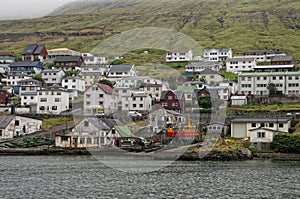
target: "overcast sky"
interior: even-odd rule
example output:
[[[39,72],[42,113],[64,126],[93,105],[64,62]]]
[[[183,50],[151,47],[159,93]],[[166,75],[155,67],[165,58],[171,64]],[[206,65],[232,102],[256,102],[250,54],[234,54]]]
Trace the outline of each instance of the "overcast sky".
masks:
[[[0,9],[0,18],[1,20],[6,19],[14,19],[31,18],[40,17],[44,16],[48,14],[56,8],[64,4],[76,0],[0,0],[1,4]]]

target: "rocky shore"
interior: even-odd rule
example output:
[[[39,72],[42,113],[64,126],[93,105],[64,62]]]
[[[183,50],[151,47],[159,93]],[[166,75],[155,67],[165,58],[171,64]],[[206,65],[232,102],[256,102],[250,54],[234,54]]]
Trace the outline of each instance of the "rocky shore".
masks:
[[[240,161],[256,159],[266,159],[286,161],[300,161],[300,154],[275,153],[253,153],[247,149],[241,150],[232,150],[224,151],[212,150],[206,153],[202,157],[202,155],[193,151],[188,151],[182,154],[177,160],[188,161]],[[0,149],[0,155],[10,155],[15,156],[13,155],[25,156],[48,155],[64,155],[68,156],[87,155],[91,155],[90,151],[86,149],[67,149],[51,147],[49,148],[44,148],[35,148],[13,149],[6,149],[4,148]],[[168,158],[168,155],[166,155],[162,158]]]

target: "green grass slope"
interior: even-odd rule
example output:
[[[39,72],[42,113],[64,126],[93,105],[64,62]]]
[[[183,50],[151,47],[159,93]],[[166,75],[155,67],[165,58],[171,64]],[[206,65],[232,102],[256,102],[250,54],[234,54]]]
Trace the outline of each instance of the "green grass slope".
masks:
[[[112,35],[117,34],[123,31],[144,27],[160,27],[182,32],[199,42],[205,48],[213,48],[229,47],[233,48],[235,55],[240,55],[243,51],[255,49],[269,49],[282,50],[289,54],[293,54],[296,60],[300,60],[299,42],[300,34],[299,30],[300,26],[300,1],[296,0],[175,0],[132,0],[128,1],[116,0],[111,1],[105,0],[101,0],[98,5],[95,1],[87,1],[87,3],[79,2],[57,9],[51,16],[30,20],[0,21],[0,51],[9,51],[17,54],[20,53],[24,46],[33,43],[47,44],[47,48],[66,47],[83,52],[84,51],[90,51],[102,41]]]

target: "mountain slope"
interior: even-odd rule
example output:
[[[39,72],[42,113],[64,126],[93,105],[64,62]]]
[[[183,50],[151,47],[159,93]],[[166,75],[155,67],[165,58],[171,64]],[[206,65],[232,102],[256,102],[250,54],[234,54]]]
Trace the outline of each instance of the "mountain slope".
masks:
[[[22,47],[30,43],[45,43],[49,48],[56,47],[68,47],[80,51],[89,51],[95,47],[98,43],[110,36],[126,30],[144,27],[159,27],[166,28],[181,32],[191,37],[200,43],[204,48],[221,47],[229,47],[233,48],[235,54],[239,54],[246,50],[257,49],[273,49],[284,50],[289,54],[293,54],[298,61],[300,58],[299,43],[300,33],[300,2],[297,0],[177,0],[179,1],[171,0],[102,0],[96,1],[81,1],[69,4],[56,10],[51,16],[38,19],[11,21],[0,21],[0,50],[20,52]]]

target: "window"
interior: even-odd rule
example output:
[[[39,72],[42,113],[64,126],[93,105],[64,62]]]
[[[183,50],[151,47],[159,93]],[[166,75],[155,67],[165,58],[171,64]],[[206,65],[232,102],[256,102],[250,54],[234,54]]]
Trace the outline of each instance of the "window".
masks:
[[[57,95],[61,95],[61,92],[57,92]]]
[[[99,144],[99,138],[98,137],[94,137],[94,144]]]
[[[60,102],[60,98],[55,98],[55,102]]]
[[[252,127],[256,127],[256,123],[252,123],[251,126]]]
[[[62,136],[61,139],[61,141],[68,141],[68,137],[66,136]]]
[[[103,98],[104,95],[103,94],[99,94],[99,98]]]
[[[172,100],[173,98],[173,96],[168,96],[168,100]]]
[[[80,144],[85,144],[85,138],[80,138]]]
[[[133,108],[136,108],[137,107],[136,104],[133,104]]]
[[[265,132],[257,132],[257,138],[265,138]]]
[[[92,144],[92,138],[87,138],[87,144]]]
[[[265,127],[265,123],[261,123],[260,126],[261,127]]]
[[[47,98],[41,98],[40,102],[47,102]]]
[[[38,109],[41,110],[45,110],[45,106],[42,106]]]
[[[24,97],[25,101],[27,98],[25,95]]]
[[[279,128],[283,128],[284,126],[284,124],[283,123],[279,123]]]
[[[269,127],[273,128],[274,127],[274,123],[269,123]]]
[[[143,104],[140,104],[139,107],[142,108],[143,108]]]
[[[19,120],[15,120],[15,126],[19,126],[20,125],[20,121]]]
[[[58,109],[57,106],[52,106],[52,110],[57,110]]]

